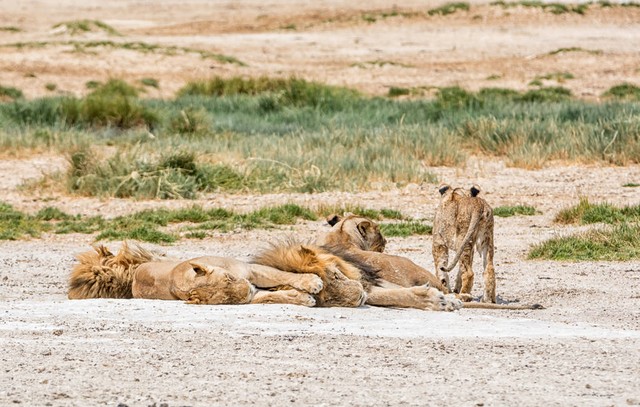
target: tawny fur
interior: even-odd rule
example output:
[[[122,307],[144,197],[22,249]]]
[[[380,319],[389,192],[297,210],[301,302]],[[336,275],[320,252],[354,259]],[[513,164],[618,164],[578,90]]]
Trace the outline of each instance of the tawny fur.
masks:
[[[344,214],[346,216],[332,215],[327,218],[328,223],[332,226],[331,230],[317,239],[316,243],[337,255],[342,256],[348,252],[350,258],[356,258],[359,264],[367,264],[367,266],[377,270],[379,288],[391,289],[400,287],[411,288],[428,286],[441,291],[448,292],[435,275],[404,257],[385,254],[378,251],[385,246],[386,241],[379,231],[379,227],[371,219],[351,214]],[[462,307],[467,308],[499,309],[518,310],[543,308],[540,304],[528,305],[519,305],[463,302]],[[369,292],[369,302],[379,300],[380,304],[400,301],[400,297],[393,297],[388,290],[382,291],[376,288],[376,293]],[[468,301],[472,298],[469,294],[462,295],[456,294],[457,298]],[[377,298],[380,293],[386,294],[388,298]]]
[[[492,303],[496,302],[495,272],[493,263],[494,249],[494,227],[493,210],[484,199],[477,196],[480,191],[476,186],[472,187],[469,194],[458,188],[452,188],[447,185],[442,185],[439,190],[441,194],[441,199],[434,217],[433,238],[432,249],[437,276],[443,285],[450,290],[448,273],[460,262],[460,268],[453,291],[463,295],[470,295],[473,286],[474,274],[472,269],[474,246],[483,258],[484,269],[483,273],[484,281],[484,289],[483,302]],[[448,254],[451,249],[455,251],[454,259],[449,263]]]
[[[115,255],[102,245],[94,246],[94,250],[76,255],[78,262],[73,268],[69,281],[69,299],[108,298],[132,298],[132,284],[135,271],[140,264],[155,260],[157,256],[137,245],[132,246],[123,241],[121,250]]]
[[[169,261],[154,255],[137,245],[133,246],[124,242],[118,254],[114,255],[104,246],[96,246],[93,251],[81,254],[70,276],[69,299],[98,298],[136,298],[174,300],[183,300],[193,304],[281,303],[314,306],[316,302],[311,295],[319,292],[323,289],[322,279],[315,275],[302,275],[255,264],[250,264],[226,257],[206,256],[183,261]],[[257,291],[256,287],[271,289],[275,287],[288,287],[287,292]]]
[[[361,250],[357,247],[364,247],[370,250],[383,250],[385,242],[376,223],[357,217],[357,222],[352,222],[356,217],[348,217],[347,222],[343,221],[333,227],[336,233],[330,233],[319,239],[315,245],[302,245],[291,242],[275,245],[255,258],[256,262],[289,271],[302,273],[311,272],[323,277],[324,288],[316,297],[319,306],[358,306],[352,301],[346,301],[352,305],[345,304],[346,289],[357,283],[366,294],[366,303],[371,305],[414,308],[429,310],[452,310],[460,307],[460,302],[452,298],[447,299],[439,290],[426,286],[404,288],[384,280],[380,276],[377,266],[366,260],[372,253],[382,256],[389,256],[378,252]]]
[[[314,296],[318,307],[357,307],[362,305],[366,299],[366,292],[363,286],[360,271],[355,267],[339,258],[328,253],[313,245],[304,245],[290,241],[274,245],[255,256],[253,262],[293,273],[308,273],[317,275],[322,279],[323,289]]]

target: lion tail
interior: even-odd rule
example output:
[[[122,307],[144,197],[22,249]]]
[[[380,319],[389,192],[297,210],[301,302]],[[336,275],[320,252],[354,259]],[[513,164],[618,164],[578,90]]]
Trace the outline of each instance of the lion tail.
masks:
[[[455,267],[459,260],[462,254],[465,247],[470,243],[474,233],[477,228],[479,223],[481,219],[481,214],[476,211],[472,215],[468,229],[462,242],[460,246],[457,250],[453,260],[449,265],[445,267],[441,267],[440,270],[445,272],[449,272]]]
[[[463,302],[462,304],[462,308],[484,309],[507,310],[530,310],[545,309],[545,307],[540,304],[502,304],[489,303],[469,302]]]
[[[155,255],[136,244],[130,245],[124,241],[118,253],[114,255],[106,246],[102,245],[93,246],[94,250],[76,255],[78,262],[74,266],[69,279],[69,286],[68,299],[107,298],[133,298],[132,285],[135,271],[140,264],[160,259]]]

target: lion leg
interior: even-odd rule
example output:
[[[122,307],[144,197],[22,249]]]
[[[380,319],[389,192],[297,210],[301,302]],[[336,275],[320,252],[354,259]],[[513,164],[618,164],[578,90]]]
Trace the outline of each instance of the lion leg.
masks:
[[[458,309],[461,305],[460,301],[450,297],[448,299],[440,290],[426,286],[416,286],[408,288],[397,288],[389,289],[378,287],[371,287],[367,299],[366,303],[370,305],[389,307],[412,308],[427,310],[441,311]]]
[[[322,280],[319,276],[312,274],[302,274],[283,271],[272,267],[256,264],[249,264],[250,272],[248,278],[256,287],[263,288],[270,288],[282,286],[288,286],[301,291],[312,294],[317,294],[322,290],[323,286]]]
[[[269,291],[262,290],[258,290],[252,299],[251,304],[286,304],[299,305],[311,307],[315,306],[316,302],[314,298],[307,293],[292,289],[287,290]]]
[[[473,286],[474,278],[474,273],[472,268],[473,256],[473,246],[467,246],[463,251],[460,257],[459,262],[459,272],[456,281],[455,292],[461,294],[471,294]]]
[[[483,274],[484,284],[484,294],[481,302],[490,303],[496,303],[496,286],[495,271],[493,261],[494,252],[493,248],[493,244],[485,246],[482,254],[483,260],[484,270]]]
[[[448,272],[443,270],[448,266],[448,249],[445,244],[437,243],[434,241],[432,248],[432,252],[434,260],[436,271],[436,276],[439,280],[443,287],[446,288],[447,292],[451,292]]]

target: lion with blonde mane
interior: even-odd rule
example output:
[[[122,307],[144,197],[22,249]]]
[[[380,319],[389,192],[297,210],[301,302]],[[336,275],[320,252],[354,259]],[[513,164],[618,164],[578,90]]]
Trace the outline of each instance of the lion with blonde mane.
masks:
[[[78,263],[74,267],[70,276],[68,298],[73,299],[100,298],[135,298],[173,300],[182,300],[194,304],[223,304],[278,303],[314,306],[316,302],[313,296],[323,290],[322,279],[316,275],[291,273],[256,264],[250,264],[226,257],[206,256],[183,261],[171,261],[150,252],[137,245],[131,245],[124,241],[119,252],[115,255],[102,245],[94,247],[94,251],[85,252],[77,256]],[[363,301],[361,288],[359,293],[352,293],[348,299],[359,306]]]

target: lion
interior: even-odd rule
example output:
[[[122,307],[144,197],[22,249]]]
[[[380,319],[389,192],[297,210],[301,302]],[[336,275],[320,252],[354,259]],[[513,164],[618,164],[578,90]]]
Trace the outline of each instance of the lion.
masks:
[[[337,303],[341,306],[350,306],[342,300],[349,292],[344,291],[355,285],[360,289],[364,288],[366,304],[378,306],[421,309],[425,310],[450,311],[460,308],[461,302],[453,297],[445,297],[441,290],[431,287],[429,283],[439,284],[437,279],[424,280],[412,285],[403,286],[385,279],[384,276],[392,269],[389,262],[378,257],[379,261],[366,261],[372,252],[364,252],[364,257],[355,252],[346,250],[346,239],[333,240],[331,236],[338,238],[340,234],[330,235],[327,241],[322,241],[317,244],[303,244],[292,242],[277,244],[255,256],[253,262],[296,273],[313,273],[322,277],[324,288],[315,298],[319,307]],[[373,223],[368,224],[369,228],[364,228],[364,222],[359,225],[362,232],[352,233],[351,238],[356,239],[367,248],[384,249],[385,242],[380,233],[374,233],[378,226]],[[287,261],[291,255],[296,256],[308,255],[311,261]],[[400,258],[397,267],[403,267],[408,260]],[[334,272],[343,278],[335,278]],[[364,239],[359,233],[366,235]]]
[[[313,296],[323,290],[323,280],[316,275],[291,273],[261,265],[247,263],[231,258],[211,256],[200,257],[184,261],[172,261],[153,254],[137,245],[133,246],[124,241],[121,250],[115,255],[102,245],[94,247],[94,251],[85,252],[77,256],[78,263],[74,267],[69,280],[68,299],[105,298],[135,298],[177,300],[183,300],[191,304],[226,304],[275,303],[314,306],[316,302]],[[359,305],[364,301],[361,290],[357,299],[351,299]],[[274,292],[268,289],[280,288]]]
[[[450,286],[448,273],[460,262],[459,270],[453,292],[465,295],[470,295],[474,280],[474,273],[472,269],[474,247],[482,255],[484,270],[483,274],[484,284],[484,293],[481,302],[490,303],[496,303],[496,289],[495,272],[493,263],[494,251],[494,225],[493,210],[485,200],[478,196],[480,189],[476,186],[471,187],[469,196],[460,188],[453,188],[448,185],[441,185],[439,189],[441,196],[440,202],[436,210],[433,225],[433,233],[432,250],[436,271],[436,275],[443,285],[450,291]],[[455,250],[455,256],[449,264],[448,250]]]
[[[449,293],[448,288],[432,273],[408,259],[403,257],[383,253],[386,246],[386,240],[382,235],[378,226],[372,219],[348,213],[343,216],[337,215],[330,215],[326,220],[331,226],[331,230],[317,238],[316,244],[331,253],[363,268],[373,268],[382,287],[409,288],[417,286],[423,287],[428,286],[443,293]],[[544,308],[540,304],[528,305],[520,305],[485,303],[469,302],[472,298],[470,294],[455,294],[455,297],[463,301],[461,305],[464,308],[503,309],[515,310],[534,309]],[[376,297],[366,302],[375,306]],[[450,298],[450,294],[445,297]]]

